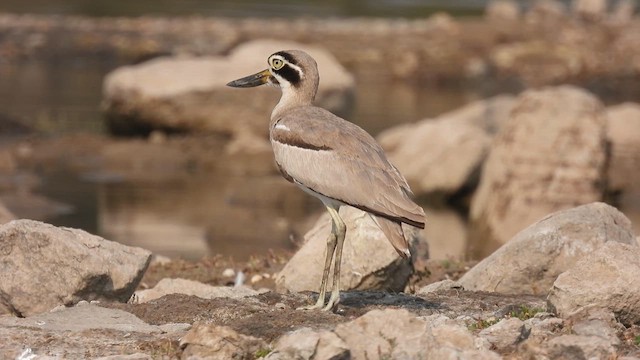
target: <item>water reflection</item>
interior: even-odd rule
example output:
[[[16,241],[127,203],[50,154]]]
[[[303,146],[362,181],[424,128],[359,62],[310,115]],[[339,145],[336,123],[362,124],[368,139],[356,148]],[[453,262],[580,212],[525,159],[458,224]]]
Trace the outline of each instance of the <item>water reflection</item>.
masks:
[[[169,183],[125,183],[100,185],[98,193],[98,232],[108,238],[132,245],[144,247],[162,254],[190,258],[199,257],[208,252],[229,255],[241,260],[252,254],[263,253],[271,249],[291,249],[293,245],[289,235],[302,233],[307,216],[320,208],[320,204],[277,176],[240,177],[212,175],[196,177]]]

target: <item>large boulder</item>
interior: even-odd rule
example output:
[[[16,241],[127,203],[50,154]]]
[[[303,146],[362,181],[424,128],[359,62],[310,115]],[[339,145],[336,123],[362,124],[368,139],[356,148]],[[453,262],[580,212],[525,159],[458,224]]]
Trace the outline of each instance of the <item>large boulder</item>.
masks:
[[[368,214],[360,210],[344,205],[340,210],[340,214],[346,225],[347,229],[346,237],[343,249],[340,281],[341,289],[345,290],[354,289],[387,289],[397,291],[403,290],[413,270],[412,263],[399,257],[383,233]],[[323,214],[309,232],[305,236],[305,243],[278,274],[276,278],[276,288],[281,291],[286,290],[295,292],[308,291],[318,291],[320,284],[325,260],[326,242],[331,230],[331,221],[328,214]],[[413,234],[417,237],[418,232],[412,232],[409,228],[405,228],[405,234]],[[414,237],[409,243],[416,243]]]
[[[484,160],[491,141],[489,136],[481,129],[475,126],[443,118],[434,120],[427,120],[410,127],[406,127],[401,140],[393,145],[381,135],[381,142],[387,151],[390,160],[401,172],[405,177],[416,195],[442,196],[454,194],[477,179],[478,170]]]
[[[266,86],[250,90],[230,88],[226,86],[229,81],[264,70],[267,66],[266,58],[274,52],[289,49],[300,49],[306,51],[316,59],[322,79],[316,101],[318,105],[340,114],[348,112],[353,105],[354,79],[329,52],[321,48],[297,43],[271,40],[256,40],[236,47],[227,57],[204,57],[194,58],[172,57],[159,58],[140,64],[118,68],[107,75],[104,82],[103,106],[106,112],[109,128],[116,133],[148,132],[154,129],[183,132],[212,132],[232,135],[241,132],[249,131],[259,134],[266,134],[269,115],[280,97],[280,92]]]
[[[520,232],[506,244],[472,268],[457,282],[468,290],[495,292],[511,294],[520,294],[525,293],[541,295],[547,293],[559,275],[569,269],[577,262],[608,242],[617,242],[637,246],[630,222],[623,214],[616,209],[603,203],[595,203],[557,212],[543,218]]]
[[[57,227],[32,220],[16,220],[0,226],[0,263],[2,267],[0,271],[0,313],[7,312],[20,316],[28,316],[47,311],[59,305],[70,305],[82,300],[93,300],[98,299],[126,301],[130,298],[141,279],[150,261],[151,253],[145,249],[130,247],[109,241],[81,230]]]
[[[387,153],[392,163],[397,166],[407,179],[416,195],[449,196],[467,187],[476,186],[478,179],[478,171],[485,159],[492,137],[501,127],[507,118],[513,106],[514,98],[508,95],[503,95],[473,102],[461,108],[441,115],[434,119],[426,119],[413,124],[402,125],[387,130],[378,135],[378,140]]]
[[[608,173],[608,186],[611,191],[640,191],[640,150],[640,104],[634,103],[625,103],[619,105],[608,107],[606,111],[607,119],[607,138],[611,145],[611,156]]]
[[[506,242],[519,231],[540,218],[555,211],[601,200],[605,191],[607,154],[606,129],[606,116],[599,100],[584,90],[570,86],[561,86],[527,91],[519,97],[510,117],[494,140],[483,168],[480,183],[471,204],[470,219],[472,229],[470,243],[477,244],[482,251],[475,252],[476,257],[484,257]]]
[[[640,247],[614,242],[609,242],[579,261],[572,267],[557,278],[548,296],[548,302],[551,308],[561,317],[566,317],[587,307],[597,307],[609,310],[614,313],[618,321],[627,326],[640,324]]]

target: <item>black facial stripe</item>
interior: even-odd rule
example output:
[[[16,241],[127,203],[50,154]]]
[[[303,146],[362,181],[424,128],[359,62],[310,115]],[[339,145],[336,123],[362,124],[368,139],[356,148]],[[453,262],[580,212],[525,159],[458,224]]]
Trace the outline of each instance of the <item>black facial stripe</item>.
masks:
[[[279,55],[290,63],[297,65],[297,64],[293,56],[290,54],[284,51],[281,51],[274,54],[275,55]]]
[[[289,82],[294,86],[297,86],[300,82],[300,73],[295,69],[288,65],[290,64],[285,64],[281,69],[277,70],[275,70],[275,73],[282,77]]]

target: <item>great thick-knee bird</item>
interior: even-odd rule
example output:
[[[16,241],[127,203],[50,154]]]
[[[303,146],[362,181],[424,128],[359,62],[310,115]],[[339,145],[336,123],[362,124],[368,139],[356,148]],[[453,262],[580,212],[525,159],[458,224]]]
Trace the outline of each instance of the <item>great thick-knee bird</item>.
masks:
[[[342,250],[347,229],[339,214],[339,208],[345,205],[352,206],[367,212],[383,232],[400,256],[410,258],[409,244],[403,232],[401,222],[420,228],[425,228],[425,215],[423,209],[411,199],[412,193],[405,179],[389,161],[379,144],[366,131],[326,110],[312,105],[320,82],[316,61],[305,52],[298,50],[288,50],[275,53],[268,57],[268,69],[228,83],[232,87],[251,87],[268,84],[281,88],[282,96],[272,112],[269,126],[270,138],[277,166],[284,177],[308,193],[320,199],[326,207],[332,219],[332,230],[327,242],[324,269],[317,302],[303,309],[333,310],[339,302],[339,282]],[[325,293],[332,261],[334,270],[330,300],[325,305]]]

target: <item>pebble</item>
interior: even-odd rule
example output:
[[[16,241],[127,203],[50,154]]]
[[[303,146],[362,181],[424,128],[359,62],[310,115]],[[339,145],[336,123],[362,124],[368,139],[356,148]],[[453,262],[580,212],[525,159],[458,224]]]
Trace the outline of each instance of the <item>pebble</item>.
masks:
[[[231,268],[227,268],[222,272],[222,276],[224,277],[228,277],[229,278],[234,277],[236,273],[234,272],[236,271]]]
[[[254,275],[253,275],[250,280],[251,283],[254,284],[258,282],[263,280],[263,276],[258,274]]]

